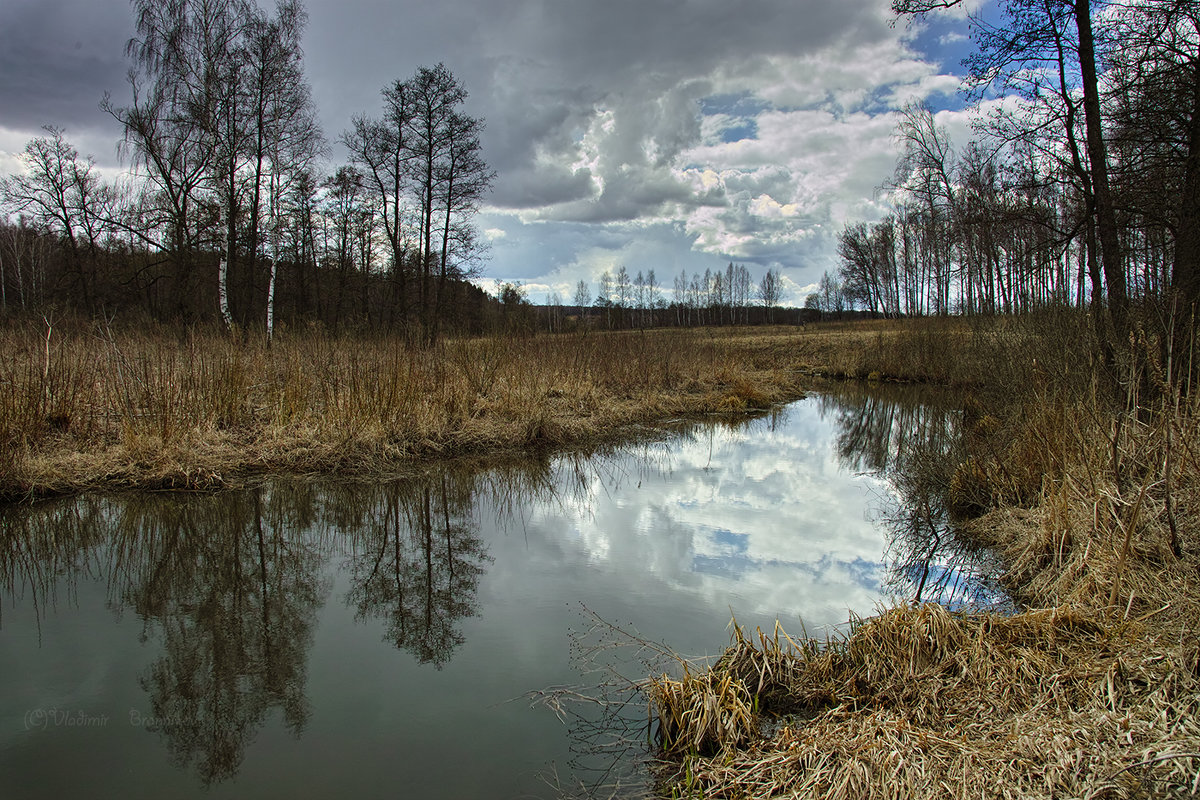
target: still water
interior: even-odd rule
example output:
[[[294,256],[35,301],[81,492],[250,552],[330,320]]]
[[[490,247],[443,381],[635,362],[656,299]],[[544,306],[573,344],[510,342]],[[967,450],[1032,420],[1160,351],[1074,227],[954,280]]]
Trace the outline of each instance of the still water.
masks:
[[[955,446],[958,414],[928,397],[855,393],[814,396],[756,420],[688,425],[623,448],[476,471],[445,469],[381,485],[275,482],[253,491],[203,495],[95,496],[0,512],[0,793],[1,797],[551,797],[555,779],[569,785],[592,781],[578,729],[536,700],[536,691],[594,681],[578,660],[580,634],[599,618],[690,656],[719,653],[728,640],[728,622],[817,634],[886,601],[923,596],[958,604],[994,599],[972,556],[947,550],[940,520],[911,515],[913,489],[898,477],[908,451]]]

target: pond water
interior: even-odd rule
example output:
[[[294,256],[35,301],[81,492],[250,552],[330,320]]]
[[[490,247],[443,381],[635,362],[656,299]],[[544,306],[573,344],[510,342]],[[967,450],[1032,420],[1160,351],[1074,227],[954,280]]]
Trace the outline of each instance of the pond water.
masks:
[[[958,414],[933,398],[860,391],[814,396],[764,417],[735,423],[685,424],[630,446],[472,472],[449,468],[374,486],[278,481],[252,491],[202,495],[92,496],[0,512],[0,796],[11,797],[553,797],[553,782],[588,785],[597,764],[578,719],[561,721],[538,690],[594,683],[581,661],[587,632],[599,619],[690,656],[719,653],[728,641],[731,614],[744,626],[815,634],[888,601],[922,596],[955,604],[993,602],[985,562],[953,549],[929,503],[914,503],[912,482],[898,479],[908,451],[954,446]],[[625,661],[635,675],[647,662]]]

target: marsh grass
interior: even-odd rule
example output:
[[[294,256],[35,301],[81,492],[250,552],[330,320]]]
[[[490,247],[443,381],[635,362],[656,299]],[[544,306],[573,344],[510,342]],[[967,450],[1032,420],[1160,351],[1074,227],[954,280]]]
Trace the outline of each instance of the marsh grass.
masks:
[[[1200,397],[1172,372],[1194,359],[1140,334],[1107,372],[1090,358],[1090,333],[1078,319],[1052,315],[969,326],[959,319],[835,332],[811,346],[827,349],[829,373],[904,378],[926,368],[931,378],[964,388],[963,440],[930,475],[945,483],[946,505],[958,513],[958,535],[998,553],[1004,570],[1000,580],[1025,611],[1009,616],[954,613],[934,605],[891,607],[826,641],[737,633],[709,676],[689,675],[693,686],[745,685],[756,714],[752,735],[732,745],[694,731],[677,731],[672,740],[689,745],[663,761],[663,792],[697,797],[926,798],[1179,797],[1200,795],[1200,459]],[[699,700],[673,694],[650,694],[658,719],[677,719]],[[875,340],[868,350],[835,344],[837,337]],[[721,730],[721,722],[704,719],[707,731]]]
[[[936,605],[896,608],[854,623],[847,634],[821,642],[760,635],[757,642],[738,631],[730,648],[701,683],[706,690],[712,685],[760,685],[774,697],[771,710],[785,720],[770,737],[760,737],[747,747],[724,747],[713,755],[695,747],[680,760],[665,762],[665,784],[688,796],[761,798],[772,797],[851,798],[1179,796],[1195,790],[1200,728],[1195,719],[1197,675],[1169,657],[1139,645],[1147,635],[1146,624],[1070,607],[1025,612],[1014,616],[956,614]],[[692,699],[655,694],[660,716],[684,717],[674,706],[691,707]],[[678,742],[698,742],[700,731],[680,733]],[[693,714],[711,730],[720,724]]]
[[[116,330],[102,324],[30,322],[0,330],[0,348],[9,355],[0,366],[0,492],[9,499],[100,487],[203,489],[235,485],[267,472],[370,475],[397,469],[419,457],[467,455],[522,448],[553,448],[611,437],[673,416],[758,409],[800,396],[801,364],[792,330],[664,331],[449,340],[437,348],[412,347],[403,337],[338,337],[315,331],[284,333],[270,345],[214,331]]]
[[[1081,369],[1062,342],[1087,336],[1076,316],[1047,314],[1034,325],[999,319],[971,324],[955,319],[843,323],[795,328],[664,330],[451,339],[436,348],[414,348],[404,336],[334,336],[317,329],[284,331],[269,348],[258,339],[209,330],[118,329],[103,323],[33,320],[0,329],[0,414],[0,497],[14,499],[100,487],[205,489],[236,485],[268,472],[370,475],[392,471],[423,457],[473,455],[508,449],[553,448],[613,437],[660,420],[692,414],[753,412],[796,397],[819,376],[933,381],[998,395],[1008,386],[1028,386],[1044,374],[1060,379]],[[994,458],[982,462],[971,490],[984,505],[1040,490],[1040,480],[1000,475]]]

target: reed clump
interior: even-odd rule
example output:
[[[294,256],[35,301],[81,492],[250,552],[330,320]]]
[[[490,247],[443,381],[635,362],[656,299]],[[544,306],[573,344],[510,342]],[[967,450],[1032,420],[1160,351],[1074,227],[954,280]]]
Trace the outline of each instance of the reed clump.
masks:
[[[702,713],[688,713],[698,699],[680,692],[651,693],[656,715],[668,736],[668,753],[684,749],[687,756],[664,764],[664,787],[690,786],[691,796],[853,798],[1174,796],[1192,790],[1200,761],[1196,670],[1182,668],[1191,652],[1143,646],[1150,630],[1145,623],[1068,606],[1009,615],[953,613],[937,605],[894,608],[868,620],[856,620],[847,634],[823,641],[759,635],[757,642],[738,630],[730,647],[707,676],[691,676],[677,688],[691,687],[734,686],[750,687],[754,699],[737,705],[756,709],[755,735],[745,747],[717,736],[723,722]],[[769,712],[778,721],[768,736],[758,715]],[[682,727],[691,720],[705,727]]]
[[[730,751],[747,742],[756,731],[756,717],[752,696],[743,681],[728,670],[711,670],[693,671],[685,663],[684,674],[677,680],[664,675],[651,681],[649,690],[652,702],[657,710],[658,732],[663,749],[669,754],[701,753],[707,755]]]

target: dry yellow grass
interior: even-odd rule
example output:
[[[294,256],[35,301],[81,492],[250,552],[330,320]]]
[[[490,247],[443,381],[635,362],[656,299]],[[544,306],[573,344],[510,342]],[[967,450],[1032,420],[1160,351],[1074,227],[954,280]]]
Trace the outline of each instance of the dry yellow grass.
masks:
[[[1084,378],[1091,366],[1067,340],[1060,346],[1085,368],[1046,366],[1051,355],[996,361],[997,378],[975,383],[979,393],[1005,397],[995,416],[967,401],[963,420],[969,456],[946,471],[951,503],[981,517],[961,523],[960,534],[997,551],[1006,567],[1003,582],[1027,610],[1014,615],[957,614],[929,605],[888,609],[830,641],[792,640],[777,633],[754,641],[741,631],[708,675],[690,675],[692,686],[744,685],[756,712],[752,735],[725,740],[672,729],[673,757],[663,760],[663,793],[705,798],[1123,798],[1200,796],[1200,437],[1200,399],[1174,387],[1154,361],[1153,348],[1129,355],[1118,380],[1124,401]],[[677,719],[694,699],[651,692],[658,718]],[[1044,331],[1004,333],[1028,354],[1046,352]],[[695,715],[709,732],[722,730],[722,722]],[[918,329],[890,332],[896,340],[925,335]],[[978,341],[959,350],[975,353]]]
[[[29,325],[0,332],[0,346],[8,356],[0,365],[0,496],[10,499],[104,487],[204,489],[237,485],[264,473],[336,473],[368,476],[399,470],[417,459],[580,444],[621,435],[664,419],[695,414],[754,410],[801,396],[801,379],[812,369],[802,344],[811,334],[788,328],[635,332],[450,340],[435,349],[412,347],[401,337],[333,337],[317,332],[283,334],[271,347],[218,333],[162,331],[114,333],[102,326],[59,326]]]
[[[1025,612],[1015,616],[954,614],[937,605],[895,608],[858,624],[847,637],[822,644],[767,641],[756,645],[740,634],[704,683],[760,684],[775,697],[769,708],[789,721],[749,746],[700,749],[667,766],[664,780],[676,793],[696,797],[917,798],[1180,797],[1194,790],[1200,761],[1200,723],[1196,719],[1198,683],[1193,652],[1145,644],[1152,627],[1146,622],[1068,607]],[[660,714],[678,698],[655,695]],[[721,722],[706,720],[709,730],[720,729]]]

